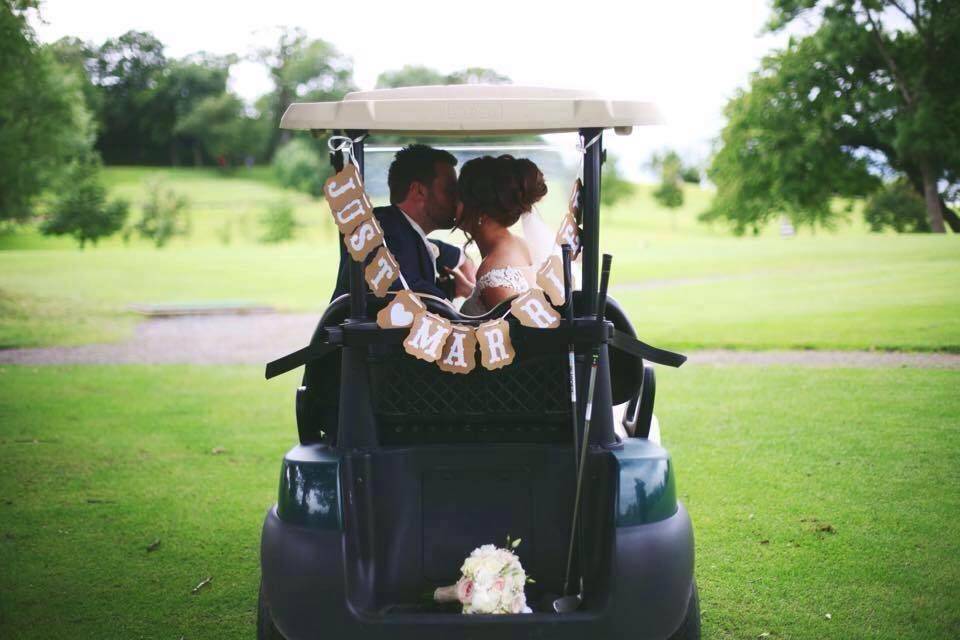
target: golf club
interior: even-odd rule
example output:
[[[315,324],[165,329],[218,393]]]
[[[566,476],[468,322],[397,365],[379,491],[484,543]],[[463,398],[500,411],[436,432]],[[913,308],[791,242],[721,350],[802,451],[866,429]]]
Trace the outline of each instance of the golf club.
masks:
[[[553,608],[558,613],[566,613],[577,610],[583,602],[583,575],[580,576],[580,589],[578,594],[568,596],[574,546],[576,542],[578,526],[580,519],[580,507],[582,496],[584,471],[586,464],[586,455],[588,450],[594,392],[599,359],[600,344],[597,344],[593,351],[586,401],[583,438],[580,444],[580,457],[577,469],[577,481],[575,490],[573,516],[564,583],[564,595],[554,601]],[[604,253],[602,265],[600,289],[597,305],[597,320],[602,321],[604,317],[612,256]]]

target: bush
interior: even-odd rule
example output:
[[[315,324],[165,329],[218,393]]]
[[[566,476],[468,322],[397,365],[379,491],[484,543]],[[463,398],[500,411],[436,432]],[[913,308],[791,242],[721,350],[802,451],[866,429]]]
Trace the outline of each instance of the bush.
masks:
[[[272,164],[275,175],[279,183],[283,186],[307,193],[315,197],[321,196],[324,183],[332,173],[332,169],[309,141],[302,139],[294,139],[283,146],[275,153]]]
[[[129,212],[129,204],[123,200],[106,201],[106,190],[99,180],[100,165],[96,159],[89,158],[72,163],[65,173],[60,189],[51,208],[50,215],[41,226],[41,231],[48,235],[69,235],[74,237],[83,249],[88,240],[94,244],[101,238],[109,236],[122,229]]]
[[[151,240],[157,248],[162,248],[173,238],[177,236],[187,236],[190,230],[189,205],[186,197],[165,186],[162,181],[154,180],[149,183],[147,189],[147,198],[142,207],[141,217],[135,226],[136,231],[144,238]]]
[[[612,206],[617,202],[632,195],[634,191],[634,184],[624,178],[620,172],[617,159],[612,154],[608,154],[606,161],[602,166],[601,187],[601,203],[606,207]]]
[[[292,240],[295,235],[298,225],[294,215],[293,208],[288,201],[280,201],[271,204],[265,213],[261,216],[260,221],[264,228],[264,232],[260,241],[267,243],[277,243]]]
[[[899,233],[908,232],[929,232],[930,228],[924,199],[904,180],[899,180],[886,185],[869,197],[864,212],[864,217],[872,232],[878,232],[888,228],[893,229]]]

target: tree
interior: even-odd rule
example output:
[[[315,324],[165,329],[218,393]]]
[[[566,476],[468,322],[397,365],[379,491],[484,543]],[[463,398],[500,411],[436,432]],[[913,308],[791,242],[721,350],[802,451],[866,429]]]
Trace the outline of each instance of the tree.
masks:
[[[226,94],[230,67],[236,62],[236,56],[216,56],[201,52],[168,63],[149,98],[154,104],[154,109],[171,135],[167,136],[168,151],[171,164],[178,165],[182,162],[181,153],[188,151],[194,165],[198,166],[204,163],[204,150],[207,158],[216,159],[220,154],[209,150],[211,136],[202,136],[192,127],[182,124],[197,112],[218,112],[208,106],[201,111],[200,104],[218,101],[224,111],[222,120],[207,121],[208,125],[219,131],[212,137],[223,138],[225,134],[223,128],[237,128],[235,123],[243,114],[243,104],[235,96]]]
[[[129,204],[123,200],[107,201],[106,190],[99,178],[99,161],[94,155],[74,162],[65,174],[49,216],[41,226],[42,233],[49,235],[71,235],[77,240],[82,250],[88,241],[95,245],[100,238],[110,236],[122,228],[128,216]]]
[[[275,47],[260,49],[254,57],[265,65],[274,83],[274,91],[270,94],[269,113],[264,115],[273,123],[266,151],[271,159],[285,134],[279,128],[280,119],[287,108],[294,100],[309,101],[327,101],[338,100],[354,88],[352,76],[352,60],[338,51],[334,46],[321,39],[309,39],[302,29],[282,29]]]
[[[329,163],[325,162],[312,144],[304,138],[296,138],[283,145],[277,152],[273,159],[273,170],[278,182],[283,186],[307,193],[318,198],[323,192],[323,187],[326,179],[333,173]]]
[[[422,65],[405,65],[401,69],[384,71],[378,75],[375,88],[394,88],[411,86],[448,85],[447,76],[436,70]]]
[[[812,18],[817,25],[812,35],[792,39],[786,48],[766,58],[751,79],[749,90],[739,91],[726,107],[727,124],[708,174],[717,187],[717,195],[705,219],[727,219],[738,233],[761,225],[785,212],[797,224],[828,224],[838,213],[830,206],[834,197],[863,197],[881,188],[880,176],[903,176],[924,200],[930,229],[943,232],[945,219],[960,232],[960,219],[946,207],[939,185],[953,191],[960,177],[960,85],[954,72],[960,63],[960,2],[941,0],[914,3],[911,8],[899,0],[774,0],[770,30],[781,30],[798,20]]]
[[[92,131],[80,87],[73,76],[59,65],[50,50],[39,46],[25,16],[29,10],[36,10],[38,3],[32,0],[0,0],[0,220],[24,220],[32,216],[38,196],[53,185],[71,158],[89,151]]]
[[[634,191],[634,184],[623,177],[619,169],[617,158],[611,154],[608,154],[602,167],[601,186],[601,203],[605,206],[612,206],[617,202],[632,195]]]
[[[686,166],[677,152],[672,150],[668,150],[661,153],[656,153],[652,155],[648,166],[659,174],[660,181],[653,193],[654,199],[662,206],[671,210],[676,209],[683,205],[684,199],[684,194],[682,186],[685,183],[698,184],[700,180],[700,170],[694,166]],[[676,225],[676,216],[674,215],[673,224]]]
[[[185,138],[195,140],[197,153],[203,152],[208,156],[218,160],[222,168],[241,163],[246,157],[255,155],[262,147],[263,142],[260,138],[260,132],[254,119],[246,115],[243,100],[231,93],[223,93],[217,96],[206,97],[194,106],[192,110],[179,119],[175,129],[176,134]]]
[[[287,200],[282,200],[270,204],[260,219],[261,224],[265,229],[260,238],[261,242],[273,244],[288,241],[293,239],[299,226],[295,218],[292,205]]]
[[[390,70],[383,72],[377,77],[376,88],[393,88],[413,86],[476,84],[482,83],[489,84],[507,84],[511,82],[510,78],[489,68],[473,67],[455,71],[449,74],[444,74],[432,68],[420,65],[406,65],[398,70]]]
[[[877,232],[889,228],[899,232],[929,232],[930,228],[926,213],[925,201],[907,181],[901,179],[885,185],[868,198],[864,211],[864,217],[871,230]]]
[[[186,235],[190,232],[189,203],[186,197],[165,186],[160,180],[154,180],[148,186],[146,200],[143,205],[141,217],[134,228],[142,237],[151,240],[157,248],[163,248],[173,237]]]
[[[149,32],[129,31],[117,38],[108,39],[97,51],[95,60],[91,63],[92,80],[102,91],[102,106],[98,115],[100,130],[96,146],[108,164],[138,164],[161,163],[168,159],[169,147],[174,117],[157,97],[167,64],[163,44]]]

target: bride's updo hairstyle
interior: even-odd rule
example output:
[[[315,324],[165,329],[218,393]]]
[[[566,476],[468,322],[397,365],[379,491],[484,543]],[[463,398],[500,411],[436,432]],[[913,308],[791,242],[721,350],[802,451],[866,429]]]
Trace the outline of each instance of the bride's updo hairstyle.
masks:
[[[482,215],[506,227],[510,227],[518,221],[521,215],[527,212],[547,194],[547,187],[543,175],[534,162],[524,158],[517,159],[509,155],[483,156],[466,162],[461,169],[458,181],[458,194],[463,207],[459,226],[466,231],[473,229]]]

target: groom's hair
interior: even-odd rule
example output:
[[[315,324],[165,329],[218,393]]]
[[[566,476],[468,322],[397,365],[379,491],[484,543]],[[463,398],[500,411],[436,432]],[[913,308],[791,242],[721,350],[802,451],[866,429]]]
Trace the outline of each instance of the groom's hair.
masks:
[[[405,201],[412,182],[419,182],[429,187],[436,177],[436,164],[442,162],[456,167],[457,159],[447,151],[437,149],[421,144],[411,144],[398,151],[388,170],[388,183],[390,194],[390,203],[395,204]]]

